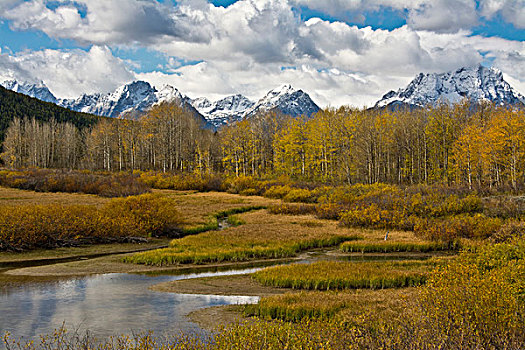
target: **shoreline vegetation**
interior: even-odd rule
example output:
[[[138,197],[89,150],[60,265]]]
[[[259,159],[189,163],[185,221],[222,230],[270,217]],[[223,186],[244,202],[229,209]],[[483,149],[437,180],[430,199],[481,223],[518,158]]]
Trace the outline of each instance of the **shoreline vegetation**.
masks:
[[[429,348],[431,344],[441,344],[441,348],[484,348],[513,349],[525,344],[525,303],[522,295],[525,288],[524,202],[519,192],[476,192],[467,188],[441,185],[400,186],[388,184],[333,185],[295,181],[288,178],[262,179],[247,176],[227,177],[135,172],[131,174],[86,173],[85,183],[115,184],[116,198],[108,198],[104,190],[95,195],[76,193],[84,174],[72,171],[72,178],[50,170],[4,170],[0,175],[10,180],[0,191],[0,288],[8,288],[11,284],[107,272],[163,273],[256,266],[260,264],[287,263],[281,266],[266,267],[250,275],[226,276],[170,282],[151,287],[155,291],[231,295],[236,293],[262,296],[259,304],[210,310],[216,319],[230,322],[223,328],[215,328],[212,339],[202,339],[188,334],[167,339],[145,334],[121,338],[123,348],[144,349],[172,348],[229,349],[240,343],[247,348],[318,348],[322,345],[329,349],[392,348],[404,349]],[[87,346],[113,348],[109,340],[78,337],[62,330],[48,337],[56,344],[68,344],[73,349]],[[122,180],[124,184],[140,183],[147,193],[129,195],[117,185]],[[135,243],[102,244],[114,239],[141,238]],[[45,266],[17,266],[46,259],[53,263]],[[350,260],[357,256],[378,258],[371,261]],[[191,316],[202,320],[205,311]],[[66,192],[63,187],[70,181],[74,184]],[[99,251],[107,256],[88,257]],[[149,250],[132,253],[135,248]],[[34,343],[28,348],[43,348]],[[155,245],[168,245],[159,250]],[[50,188],[51,180],[58,183]]]

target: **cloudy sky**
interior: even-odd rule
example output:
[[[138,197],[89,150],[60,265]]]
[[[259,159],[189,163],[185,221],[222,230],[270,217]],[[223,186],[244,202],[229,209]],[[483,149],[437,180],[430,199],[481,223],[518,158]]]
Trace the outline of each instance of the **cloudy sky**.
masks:
[[[280,84],[288,83],[307,92],[321,107],[347,104],[357,106],[371,105],[388,91],[404,86],[419,72],[442,72],[479,64],[495,67],[503,71],[505,78],[519,91],[525,94],[525,0],[211,0],[0,0],[0,79],[14,78],[25,81],[43,81],[58,98],[75,97],[83,93],[108,92],[120,85],[135,80],[145,80],[158,87],[169,83],[193,98],[203,96],[213,99],[236,93],[256,99]]]

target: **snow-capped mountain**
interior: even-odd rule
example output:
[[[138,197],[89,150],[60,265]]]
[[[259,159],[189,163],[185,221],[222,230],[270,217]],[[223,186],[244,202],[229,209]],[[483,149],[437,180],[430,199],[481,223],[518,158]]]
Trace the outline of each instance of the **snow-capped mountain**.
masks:
[[[301,90],[295,90],[291,85],[287,84],[270,91],[261,99],[244,113],[243,117],[250,117],[260,112],[275,110],[287,115],[298,116],[305,115],[309,117],[319,111],[320,109],[312,100],[309,95]]]
[[[303,90],[296,90],[289,85],[284,85],[267,93],[262,99],[255,103],[244,96],[239,94],[228,96],[217,101],[212,102],[205,98],[191,99],[172,86],[166,84],[159,90],[144,81],[136,81],[118,87],[115,91],[106,94],[100,93],[84,94],[75,99],[57,99],[44,84],[22,84],[15,81],[7,81],[2,83],[6,88],[32,96],[42,100],[55,103],[63,107],[76,111],[109,117],[117,117],[123,113],[129,112],[140,113],[145,111],[154,105],[163,102],[175,102],[188,109],[209,128],[217,128],[254,115],[261,112],[274,110],[288,115],[297,116],[303,115],[310,116],[320,109]]]
[[[157,92],[149,83],[141,81],[134,82],[121,86],[111,93],[107,94],[85,94],[74,100],[62,100],[59,104],[67,108],[77,111],[110,117],[116,117],[125,112],[135,110],[142,111],[153,105],[157,100],[156,94]]]
[[[159,91],[148,83],[143,81],[137,81],[121,86],[111,93],[107,94],[85,94],[76,99],[61,100],[57,103],[62,106],[77,111],[110,117],[118,117],[120,114],[128,112],[143,112],[150,108],[154,105],[163,102],[176,102],[188,109],[205,123],[204,117],[190,105],[191,100],[177,89],[168,85],[164,85]]]
[[[207,120],[217,128],[224,125],[234,122],[243,118],[245,112],[253,106],[254,102],[242,95],[238,94],[229,96],[214,102],[209,101],[208,99],[203,97],[195,99],[192,102],[193,107],[197,109]]]
[[[7,80],[0,83],[4,88],[33,97],[46,102],[57,103],[58,101],[57,99],[51,92],[43,82],[38,83],[36,84],[24,82],[19,82],[15,80]]]
[[[455,71],[438,74],[434,73],[430,74],[425,74],[421,73],[414,79],[410,82],[406,88],[388,92],[375,105],[375,107],[382,107],[402,105],[423,106],[430,104],[433,105],[439,102],[455,103],[460,101],[465,97],[474,101],[487,100],[493,102],[498,105],[508,105],[525,104],[525,97],[515,90],[504,80],[501,72],[494,68],[489,68],[479,65],[474,67],[461,68]]]
[[[213,103],[206,98],[197,98],[192,101],[192,105],[216,128],[242,119],[251,117],[260,112],[272,111],[276,111],[296,117],[303,115],[310,116],[321,109],[311,100],[310,96],[301,90],[296,90],[290,85],[281,85],[283,86],[270,91],[256,103],[239,94],[226,97]]]

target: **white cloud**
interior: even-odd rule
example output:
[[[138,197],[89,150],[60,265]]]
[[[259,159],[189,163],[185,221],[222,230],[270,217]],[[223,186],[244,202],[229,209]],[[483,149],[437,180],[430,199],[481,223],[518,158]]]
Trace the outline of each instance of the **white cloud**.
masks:
[[[174,38],[188,41],[205,42],[210,40],[212,29],[200,11],[195,11],[189,6],[184,5],[176,7],[149,0],[78,0],[74,2],[67,1],[53,9],[49,8],[47,0],[32,0],[21,2],[11,1],[11,6],[6,6],[1,17],[9,20],[12,28],[18,30],[40,30],[53,38],[63,38],[72,39],[84,44],[120,44],[149,43],[160,38]],[[81,7],[87,11],[84,17],[81,13]]]
[[[43,81],[57,97],[66,98],[78,97],[81,93],[107,92],[126,82],[134,79],[134,74],[127,69],[125,62],[113,56],[110,50],[106,47],[93,46],[88,52],[79,49],[73,50],[57,50],[27,51],[12,55],[4,54],[0,55],[0,68],[2,80],[13,78],[30,82]]]
[[[326,13],[336,18],[345,20],[364,16],[365,12],[388,8],[400,11],[399,15],[406,13],[405,17],[409,26],[415,29],[442,32],[455,32],[461,29],[469,29],[478,24],[482,18],[490,19],[499,13],[505,21],[512,23],[517,28],[525,28],[525,4],[523,0],[409,0],[405,1],[391,0],[291,0],[294,5],[306,7]]]
[[[476,12],[476,3],[472,0],[435,0],[416,8],[410,9],[407,22],[411,27],[417,30],[425,30],[443,33],[450,33],[459,31],[461,29],[475,27],[478,23],[478,15]]]
[[[480,0],[480,12],[484,17],[491,18],[497,14],[501,14],[504,19],[511,23],[518,28],[525,29],[525,2],[522,0]]]
[[[21,29],[39,29],[53,37],[74,39],[81,43],[95,43],[88,52],[81,50],[48,50],[0,55],[0,70],[45,81],[53,92],[60,97],[72,97],[84,92],[108,91],[123,83],[136,79],[144,79],[157,85],[170,84],[193,97],[203,96],[216,98],[233,93],[242,93],[252,98],[259,98],[267,91],[282,83],[289,83],[308,92],[321,106],[346,104],[371,105],[387,91],[404,86],[419,72],[442,72],[480,63],[487,57],[494,60],[494,65],[522,84],[525,74],[516,65],[523,66],[524,42],[477,36],[462,28],[472,26],[478,19],[472,0],[415,0],[404,2],[393,0],[351,1],[335,0],[241,0],[227,7],[216,7],[203,0],[180,0],[177,6],[162,4],[148,0],[77,0],[74,4],[84,4],[86,14],[74,7],[73,2],[65,1],[52,10],[46,6],[45,0],[33,0],[23,2],[12,1],[10,9],[3,17],[10,19],[10,26]],[[360,28],[341,22],[330,22],[316,18],[303,22],[291,6],[299,4],[320,10],[340,11],[374,9],[384,6],[408,11],[408,24],[394,30]],[[136,74],[134,65],[113,56],[106,45],[113,46],[125,45],[157,51],[173,59],[167,64],[173,74],[157,72]],[[512,1],[486,0],[479,5],[484,17],[502,14]],[[198,64],[179,67],[178,59],[202,61]]]

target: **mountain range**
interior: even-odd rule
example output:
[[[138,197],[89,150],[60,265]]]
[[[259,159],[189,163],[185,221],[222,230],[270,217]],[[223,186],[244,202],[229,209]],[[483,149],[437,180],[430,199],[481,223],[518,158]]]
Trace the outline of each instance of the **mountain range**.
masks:
[[[460,101],[464,98],[474,101],[487,100],[499,105],[518,105],[525,106],[525,97],[511,87],[509,83],[504,80],[502,72],[494,68],[490,68],[479,65],[474,67],[464,67],[451,72],[441,73],[419,74],[410,82],[406,88],[402,88],[397,91],[391,91],[385,94],[375,105],[375,107],[395,107],[403,105],[423,107],[421,106],[434,105],[441,102],[450,103],[456,103]]]
[[[213,102],[204,97],[192,99],[185,95],[176,88],[166,84],[159,90],[144,81],[136,81],[119,87],[111,93],[84,94],[76,99],[57,99],[43,82],[32,84],[9,80],[0,84],[8,89],[28,95],[75,111],[110,117],[116,117],[123,113],[129,112],[142,113],[157,103],[174,101],[189,110],[208,127],[215,129],[242,119],[251,117],[260,112],[275,111],[292,116],[313,115],[320,109],[305,91],[298,90],[287,84],[270,91],[258,101],[253,101],[240,94],[232,95]],[[445,73],[420,73],[404,88],[386,93],[373,107],[378,108],[395,108],[401,106],[419,107],[429,105],[434,105],[441,102],[455,103],[464,98],[476,101],[487,100],[500,105],[518,105],[525,106],[525,97],[515,90],[504,80],[503,75],[499,70],[478,65],[474,67],[468,67]]]
[[[145,81],[137,81],[120,86],[113,92],[106,94],[97,93],[93,94],[84,94],[75,99],[57,99],[43,83],[35,84],[23,83],[13,80],[8,80],[0,84],[8,89],[28,95],[47,102],[52,102],[74,111],[109,117],[117,117],[123,113],[132,112],[143,112],[156,104],[175,101],[195,114],[207,127],[215,129],[261,112],[268,111],[275,111],[294,116],[306,115],[310,116],[320,110],[307,93],[295,89],[290,85],[285,85],[270,91],[262,98],[256,102],[252,101],[240,94],[228,96],[217,101],[211,101],[206,98],[191,99],[174,87],[167,85],[158,90]]]

